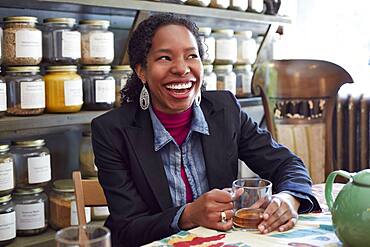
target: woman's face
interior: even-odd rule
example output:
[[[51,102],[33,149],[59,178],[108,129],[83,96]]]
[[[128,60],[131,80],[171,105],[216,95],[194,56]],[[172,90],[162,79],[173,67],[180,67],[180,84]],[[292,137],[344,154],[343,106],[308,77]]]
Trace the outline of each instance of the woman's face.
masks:
[[[179,113],[188,109],[192,104],[196,96],[200,89],[203,78],[203,67],[199,53],[196,40],[192,33],[185,27],[180,25],[167,25],[159,28],[155,33],[152,40],[152,45],[147,57],[147,65],[145,69],[141,65],[137,65],[136,71],[142,81],[148,83],[150,91],[151,102],[155,109],[167,113]]]

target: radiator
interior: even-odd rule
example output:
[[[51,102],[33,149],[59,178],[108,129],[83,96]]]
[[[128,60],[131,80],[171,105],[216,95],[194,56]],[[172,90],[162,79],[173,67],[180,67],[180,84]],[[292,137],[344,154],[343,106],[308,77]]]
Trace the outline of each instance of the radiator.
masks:
[[[370,136],[369,129],[369,112],[370,96],[362,94],[357,96],[358,95],[345,94],[347,95],[338,95],[334,113],[333,124],[333,138],[334,164],[334,170],[343,169],[351,172],[360,170],[370,168],[369,157],[369,140]]]

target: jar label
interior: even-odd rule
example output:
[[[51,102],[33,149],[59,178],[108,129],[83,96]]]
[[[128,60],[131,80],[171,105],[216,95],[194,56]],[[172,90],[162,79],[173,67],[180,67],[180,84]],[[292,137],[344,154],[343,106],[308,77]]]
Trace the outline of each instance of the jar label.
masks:
[[[9,213],[4,214],[0,214],[0,241],[3,241],[15,238],[16,236],[16,216],[14,211]]]
[[[26,109],[45,108],[45,84],[43,80],[36,80],[38,81],[25,82],[21,82],[21,109]]]
[[[220,39],[216,41],[216,60],[229,60],[236,61],[237,57],[237,41],[234,37],[234,39]]]
[[[247,75],[242,73],[238,73],[236,79],[237,95],[241,95],[250,94],[251,92],[251,76],[247,76]]]
[[[82,105],[83,103],[83,93],[82,80],[80,79],[78,80],[68,80],[64,81],[64,100],[65,98],[64,104],[67,106]]]
[[[50,160],[50,156],[49,154],[44,156],[38,157],[31,157],[27,159],[28,167],[28,180],[29,184],[32,184],[46,182],[51,180],[51,169]]]
[[[113,80],[95,80],[95,98],[97,103],[111,103],[115,101],[115,81]]]
[[[6,84],[4,83],[0,83],[0,111],[5,111],[7,109],[7,105],[6,90]]]
[[[233,0],[233,6],[240,6],[241,8],[245,8],[245,10],[248,6],[248,1],[244,0]]]
[[[215,74],[213,73],[210,75],[206,76],[205,74],[204,79],[204,80],[206,83],[206,90],[217,90],[217,78]]]
[[[28,230],[37,229],[45,227],[45,215],[44,204],[42,201],[41,203],[27,204],[18,204],[15,206],[16,216],[16,229],[19,230]]]
[[[77,210],[76,201],[72,201],[71,204],[71,220],[70,225],[78,225],[78,221]],[[91,220],[91,208],[89,207],[85,207],[85,213],[86,223],[89,223]]]
[[[93,207],[93,214],[96,216],[106,216],[110,214],[109,210],[107,206],[103,206],[105,207]]]
[[[206,38],[204,42],[205,46],[204,47],[204,51],[206,55],[205,56],[205,60],[207,60],[211,62],[212,63],[215,59],[215,39],[213,38]]]
[[[113,33],[109,32],[105,33],[99,32],[94,32],[90,34],[90,56],[93,57],[100,57],[104,58],[111,59],[114,57],[114,42]]]
[[[122,78],[120,81],[120,91],[127,83],[128,77],[124,77],[126,78]]]
[[[238,50],[238,61],[248,64],[252,64],[255,62],[257,54],[257,47],[256,43],[252,40],[247,40],[249,41],[243,41],[239,43],[240,47]]]
[[[229,90],[231,92],[235,95],[236,93],[236,76],[233,72],[232,74],[226,76],[225,81],[225,90]]]
[[[24,30],[18,30],[20,31],[16,31],[15,35],[16,51],[16,57],[25,57],[38,58],[42,57],[42,35],[41,31],[35,30],[36,31]]]
[[[75,59],[81,57],[81,36],[80,32],[76,31],[63,31],[62,34],[62,57],[67,57]]]
[[[0,191],[2,191],[12,189],[14,188],[14,175],[13,162],[11,161],[6,161],[8,162],[0,163]]]

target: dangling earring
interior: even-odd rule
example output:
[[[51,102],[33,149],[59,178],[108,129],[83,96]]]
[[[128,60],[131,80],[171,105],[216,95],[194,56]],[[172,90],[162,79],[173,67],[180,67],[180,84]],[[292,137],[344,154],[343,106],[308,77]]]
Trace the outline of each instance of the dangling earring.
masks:
[[[141,91],[139,100],[140,102],[140,106],[142,110],[144,110],[148,109],[150,102],[149,93],[145,86],[145,84],[143,84],[143,87]]]
[[[199,91],[199,92],[195,98],[195,104],[196,106],[200,106],[201,100],[201,91]]]

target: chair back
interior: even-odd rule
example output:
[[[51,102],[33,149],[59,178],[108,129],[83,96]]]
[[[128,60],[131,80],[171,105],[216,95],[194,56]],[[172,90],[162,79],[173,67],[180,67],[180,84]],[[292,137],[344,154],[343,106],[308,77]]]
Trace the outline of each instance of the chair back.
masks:
[[[98,180],[99,179],[82,179],[80,171],[74,171],[72,175],[75,191],[76,202],[78,219],[79,225],[83,225],[86,224],[85,206],[106,206],[107,202],[102,188]]]
[[[352,83],[353,81],[348,72],[338,65],[327,61],[317,60],[295,59],[289,60],[275,60],[262,65],[256,69],[252,82],[252,86],[254,93],[261,96],[265,113],[267,127],[277,141],[285,145],[303,159],[314,182],[319,183],[324,182],[326,175],[330,173],[333,169],[332,126],[333,111],[335,104],[336,96],[340,87],[345,83]]]

